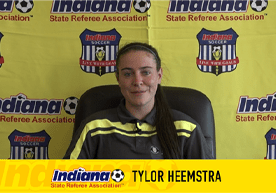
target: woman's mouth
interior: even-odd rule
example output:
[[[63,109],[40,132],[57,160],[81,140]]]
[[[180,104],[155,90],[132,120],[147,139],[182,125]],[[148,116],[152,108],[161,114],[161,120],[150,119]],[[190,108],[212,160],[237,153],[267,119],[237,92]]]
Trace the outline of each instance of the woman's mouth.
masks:
[[[145,93],[147,91],[134,91],[130,93],[133,93],[131,94],[137,95],[141,95]]]

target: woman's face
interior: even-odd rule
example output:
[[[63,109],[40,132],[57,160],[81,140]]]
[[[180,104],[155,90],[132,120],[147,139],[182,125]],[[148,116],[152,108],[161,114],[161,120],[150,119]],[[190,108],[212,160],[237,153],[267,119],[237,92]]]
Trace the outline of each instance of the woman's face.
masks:
[[[156,66],[156,62],[153,55],[145,51],[137,51],[133,50],[121,56],[119,61],[118,68],[117,80],[121,89],[121,91],[126,100],[126,108],[130,107],[146,107],[152,109],[154,105],[155,100],[154,100],[158,84],[162,83],[161,82],[162,76],[162,68],[158,72]]]

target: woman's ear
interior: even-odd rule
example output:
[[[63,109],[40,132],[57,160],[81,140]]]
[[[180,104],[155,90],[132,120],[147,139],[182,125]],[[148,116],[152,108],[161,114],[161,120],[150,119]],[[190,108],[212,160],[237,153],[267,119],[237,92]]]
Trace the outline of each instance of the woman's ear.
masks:
[[[158,72],[158,84],[161,84],[162,77],[163,75],[163,69],[161,67]]]
[[[116,70],[115,74],[117,82],[119,82],[119,72],[117,71]]]

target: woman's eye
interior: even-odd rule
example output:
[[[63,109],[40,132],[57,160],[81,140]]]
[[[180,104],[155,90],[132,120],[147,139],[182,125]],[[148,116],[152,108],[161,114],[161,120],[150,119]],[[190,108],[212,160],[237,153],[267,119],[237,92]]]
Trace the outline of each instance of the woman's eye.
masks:
[[[129,77],[131,74],[132,73],[124,73],[124,76]]]
[[[150,73],[150,71],[143,71],[144,76],[145,75],[149,75]]]

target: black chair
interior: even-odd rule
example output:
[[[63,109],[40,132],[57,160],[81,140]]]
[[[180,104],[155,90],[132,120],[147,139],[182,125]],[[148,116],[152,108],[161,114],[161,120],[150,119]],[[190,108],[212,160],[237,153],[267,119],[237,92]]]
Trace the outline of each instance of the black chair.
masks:
[[[200,125],[207,142],[211,148],[214,158],[216,158],[216,149],[215,132],[215,128],[214,117],[212,108],[211,103],[207,96],[200,92],[196,90],[188,88],[172,87],[163,86],[164,93],[165,93],[169,104],[171,108],[183,112],[193,118]],[[78,128],[83,120],[90,115],[101,110],[117,107],[123,97],[121,93],[118,85],[108,85],[104,86],[100,86],[92,88],[86,91],[81,97],[78,104],[75,116],[74,133]]]

